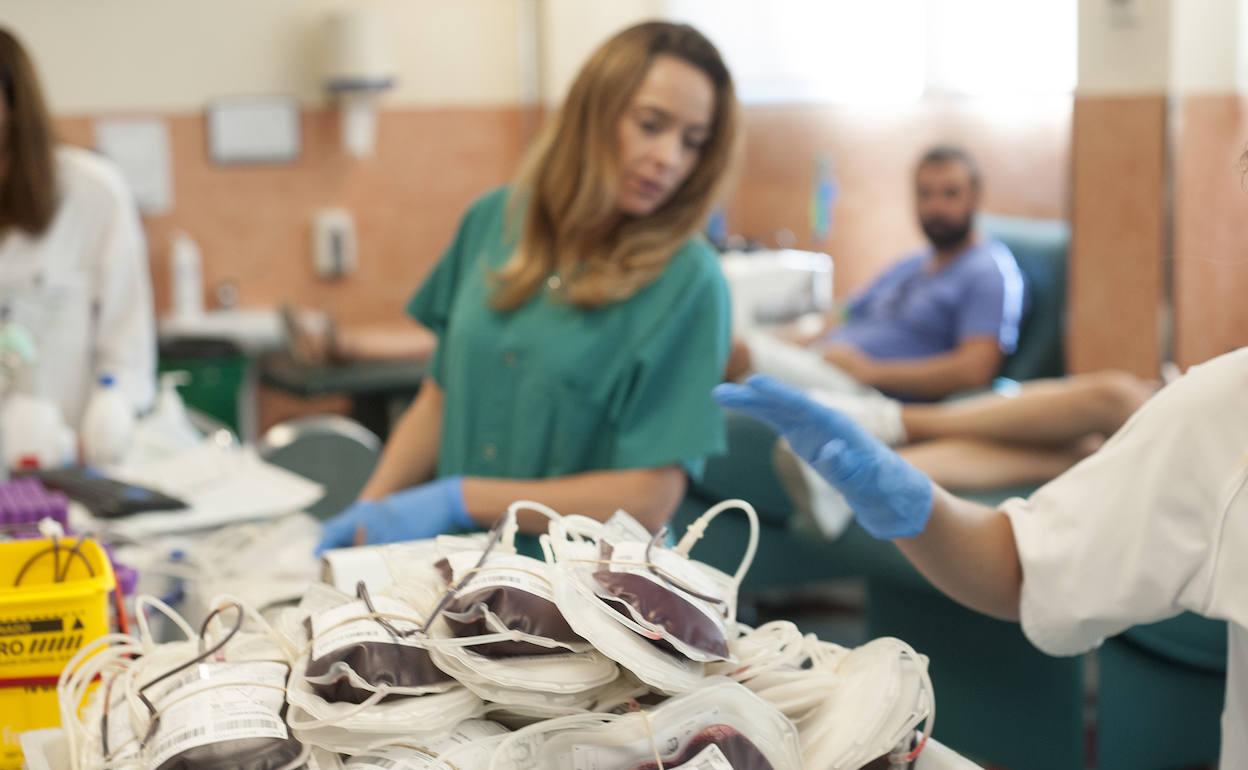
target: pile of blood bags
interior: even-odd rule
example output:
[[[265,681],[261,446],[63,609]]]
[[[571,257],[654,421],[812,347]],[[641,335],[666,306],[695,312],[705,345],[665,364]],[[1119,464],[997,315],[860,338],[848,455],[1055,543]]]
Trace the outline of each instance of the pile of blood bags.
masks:
[[[707,511],[674,545],[621,512],[605,523],[524,502],[515,504],[492,532],[376,547],[392,579],[382,582],[359,581],[351,593],[320,583],[311,585],[298,605],[264,616],[234,598],[222,596],[197,628],[155,598],[138,599],[138,633],[101,638],[71,661],[57,686],[73,770],[417,770],[793,770],[856,770],[868,766],[906,767],[920,752],[934,720],[934,697],[924,658],[898,639],[878,639],[852,650],[818,640],[784,621],[750,629],[736,621],[737,592],[757,548],[758,517],[743,501],[729,501]],[[750,517],[751,537],[739,570],[729,575],[690,557],[693,547],[716,516],[735,508]],[[541,559],[520,554],[514,547],[519,512],[548,518]],[[156,611],[166,615],[183,639],[156,644],[145,618]]]

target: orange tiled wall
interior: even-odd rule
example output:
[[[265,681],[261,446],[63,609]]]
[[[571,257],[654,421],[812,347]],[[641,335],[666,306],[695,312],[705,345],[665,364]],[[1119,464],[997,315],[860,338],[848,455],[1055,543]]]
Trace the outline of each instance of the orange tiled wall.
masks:
[[[807,106],[751,107],[746,112],[748,144],[741,186],[728,211],[732,231],[769,240],[777,229],[788,228],[797,238],[798,247],[826,250],[836,259],[836,291],[841,296],[859,287],[903,253],[923,243],[912,209],[912,164],[926,147],[940,141],[964,145],[981,163],[985,184],[983,209],[1005,214],[1051,218],[1065,217],[1068,205],[1068,178],[1071,99],[1050,98],[1027,103],[932,98],[911,107],[886,109]],[[832,235],[826,243],[815,243],[811,238],[810,207],[817,158],[824,154],[833,160],[840,189]]]
[[[1239,160],[1248,142],[1248,100],[1238,95],[1216,96],[1186,97],[1179,106],[1179,137],[1174,156],[1175,195],[1174,214],[1174,257],[1176,329],[1176,357],[1185,367],[1248,344],[1248,183],[1244,180]]]
[[[1156,377],[1162,354],[1159,331],[1159,311],[1163,290],[1163,257],[1166,232],[1164,155],[1167,117],[1165,96],[1081,97],[1076,102],[1073,125],[1073,237],[1070,273],[1067,354],[1069,368],[1077,373],[1115,367],[1145,377]]]
[[[158,313],[169,305],[168,258],[170,234],[183,228],[198,242],[203,254],[205,287],[230,279],[239,285],[241,306],[261,306],[288,301],[327,309],[346,322],[392,321],[450,239],[461,213],[473,198],[510,177],[532,128],[533,110],[517,107],[490,109],[391,110],[381,113],[376,154],[362,161],[347,157],[339,145],[336,113],[313,109],[302,114],[302,155],[295,163],[269,166],[217,166],[208,159],[204,119],[200,114],[168,116],[173,161],[174,210],[146,221]],[[360,261],[357,272],[337,282],[316,277],[312,265],[312,217],[316,208],[344,206],[355,216]],[[85,117],[58,121],[65,140],[92,145],[91,121]]]

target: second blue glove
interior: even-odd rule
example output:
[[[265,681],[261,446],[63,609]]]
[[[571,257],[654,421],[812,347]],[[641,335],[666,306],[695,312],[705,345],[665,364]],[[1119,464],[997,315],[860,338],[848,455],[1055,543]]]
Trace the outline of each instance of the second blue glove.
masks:
[[[467,513],[464,502],[462,477],[449,477],[398,492],[376,501],[359,501],[322,524],[322,540],[317,548],[317,554],[329,549],[351,546],[355,543],[356,533],[362,526],[366,544],[374,544],[430,538],[448,532],[478,528],[477,524]]]
[[[716,387],[714,397],[723,406],[737,410],[769,424],[788,441],[794,451],[845,497],[863,528],[875,538],[886,539],[917,536],[925,528],[933,503],[933,485],[927,477],[842,413],[815,403],[799,392],[770,378],[761,375],[750,378],[745,385],[723,384]]]

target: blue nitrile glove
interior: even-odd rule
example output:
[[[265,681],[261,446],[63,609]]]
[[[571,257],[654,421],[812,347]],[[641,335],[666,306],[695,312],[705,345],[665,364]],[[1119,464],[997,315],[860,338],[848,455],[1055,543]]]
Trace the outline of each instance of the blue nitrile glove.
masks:
[[[913,537],[924,530],[933,505],[933,484],[927,477],[842,413],[815,403],[799,392],[769,377],[757,374],[743,385],[721,384],[714,389],[714,398],[724,407],[740,411],[770,425],[788,441],[795,453],[809,464],[844,496],[864,529],[878,539]]]
[[[318,555],[327,549],[354,546],[357,530],[364,527],[365,543],[372,544],[431,538],[451,531],[477,528],[477,524],[468,514],[465,508],[462,477],[449,477],[394,493],[378,501],[358,501],[322,524],[322,540],[315,551]]]

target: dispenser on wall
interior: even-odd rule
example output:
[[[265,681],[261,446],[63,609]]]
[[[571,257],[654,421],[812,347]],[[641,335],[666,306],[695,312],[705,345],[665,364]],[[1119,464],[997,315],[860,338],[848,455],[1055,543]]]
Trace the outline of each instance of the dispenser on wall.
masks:
[[[315,269],[318,276],[330,279],[340,279],[350,274],[355,269],[357,248],[354,223],[351,214],[346,209],[330,208],[317,211],[314,216],[313,256]]]
[[[344,149],[353,156],[358,158],[370,156],[375,145],[377,100],[380,94],[394,85],[393,69],[390,57],[387,25],[381,8],[362,6],[335,11],[329,18],[326,87],[337,102],[340,116],[340,134]]]

